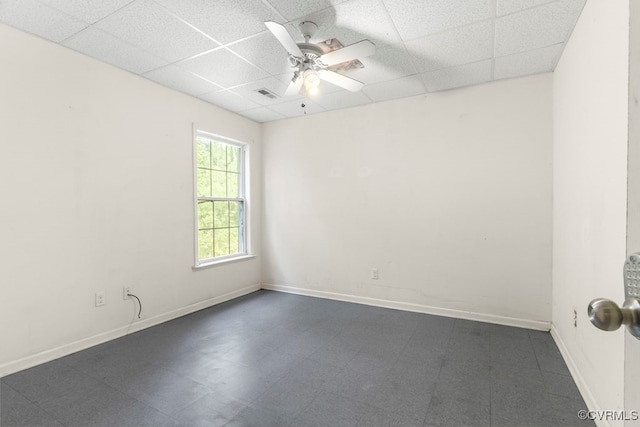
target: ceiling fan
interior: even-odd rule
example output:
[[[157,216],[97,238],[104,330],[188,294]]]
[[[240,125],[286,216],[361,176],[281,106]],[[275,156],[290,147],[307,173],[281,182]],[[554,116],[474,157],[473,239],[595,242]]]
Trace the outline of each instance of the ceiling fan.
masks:
[[[297,95],[304,86],[305,93],[312,96],[318,93],[318,88],[321,79],[353,92],[359,91],[363,87],[363,83],[335,71],[363,67],[362,63],[355,58],[369,56],[375,53],[375,44],[366,39],[344,47],[335,39],[330,39],[320,43],[310,43],[311,38],[319,27],[314,23],[309,21],[300,22],[299,27],[305,42],[296,43],[283,25],[272,21],[266,21],[265,25],[288,52],[288,59],[290,64],[295,70],[293,77],[283,96]]]

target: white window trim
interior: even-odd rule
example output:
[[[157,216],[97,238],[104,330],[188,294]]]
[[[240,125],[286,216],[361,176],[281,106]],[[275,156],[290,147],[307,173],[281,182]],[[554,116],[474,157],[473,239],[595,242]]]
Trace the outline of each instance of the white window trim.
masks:
[[[194,258],[194,264],[192,268],[195,270],[247,259],[255,258],[257,256],[253,252],[251,234],[251,217],[250,172],[250,143],[238,140],[207,131],[194,124],[193,127],[192,150],[193,162],[192,160],[193,178],[193,220],[194,246],[193,250]],[[232,145],[240,147],[242,151],[241,176],[240,185],[243,191],[244,211],[244,252],[231,255],[216,257],[201,261],[198,256],[199,247],[198,226],[198,201],[203,198],[198,197],[197,176],[198,172],[197,157],[197,138],[200,136]],[[207,199],[216,199],[214,198],[204,198]]]

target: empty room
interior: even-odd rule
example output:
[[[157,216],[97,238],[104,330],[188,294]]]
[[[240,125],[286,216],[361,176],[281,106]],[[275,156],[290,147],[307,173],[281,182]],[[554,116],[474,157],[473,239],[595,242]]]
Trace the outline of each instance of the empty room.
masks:
[[[635,0],[240,0],[0,0],[0,426],[639,426],[640,392],[631,385],[640,375],[640,281],[640,5]]]

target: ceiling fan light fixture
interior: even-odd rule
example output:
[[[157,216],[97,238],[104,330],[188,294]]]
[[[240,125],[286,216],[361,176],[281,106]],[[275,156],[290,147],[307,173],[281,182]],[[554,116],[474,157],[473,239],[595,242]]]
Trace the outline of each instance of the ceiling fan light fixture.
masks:
[[[318,87],[320,83],[320,78],[317,72],[309,69],[304,72],[303,77],[303,84],[306,92],[310,95],[316,95],[318,92]]]

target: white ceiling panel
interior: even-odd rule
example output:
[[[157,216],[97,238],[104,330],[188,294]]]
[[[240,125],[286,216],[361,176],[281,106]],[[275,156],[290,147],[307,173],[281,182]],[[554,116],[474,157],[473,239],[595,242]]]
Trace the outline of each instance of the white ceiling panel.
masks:
[[[306,17],[312,13],[333,7],[347,0],[269,0],[269,3],[282,15],[289,21],[300,18],[301,19]]]
[[[267,73],[244,60],[228,50],[223,48],[201,56],[184,61],[180,65],[180,66],[213,82],[223,87],[228,88],[269,77]]]
[[[410,40],[439,32],[450,28],[457,27],[490,18],[493,12],[492,0],[383,0],[400,34],[404,40]]]
[[[136,1],[96,24],[97,27],[147,51],[152,54],[170,61],[175,61],[198,54],[204,51],[216,48],[220,45],[213,41],[168,13],[165,9],[149,0],[136,0]]]
[[[496,13],[497,16],[500,16],[524,10],[533,7],[539,6],[543,4],[549,3],[557,0],[497,0]]]
[[[0,22],[13,26],[22,30],[56,42],[60,42],[87,27],[87,23],[50,7],[35,0],[4,0],[0,2]]]
[[[163,85],[186,93],[194,96],[211,93],[222,89],[222,87],[206,80],[189,72],[184,69],[174,65],[171,65],[146,73],[142,75]]]
[[[493,54],[494,24],[488,20],[421,38],[412,40],[406,43],[407,50],[411,53],[416,67],[419,72],[431,71],[467,63],[472,63],[481,60],[491,58]]]
[[[125,42],[108,33],[102,31],[92,27],[89,27],[66,40],[63,44],[70,48],[102,61],[109,63],[118,67],[137,74],[143,73],[154,69],[166,65],[167,61],[152,55],[147,52]]]
[[[405,76],[416,74],[417,71],[412,62],[412,58],[407,52],[402,44],[388,45],[377,49],[375,55],[359,59],[364,64],[364,68],[352,70],[345,74],[366,84],[398,79]]]
[[[367,38],[379,47],[390,44],[398,44],[401,40],[383,5],[381,0],[350,0],[339,4],[334,8],[310,15],[305,19],[316,23],[320,27],[312,40],[321,41],[333,38],[337,39],[345,46]],[[297,28],[293,27],[288,30],[294,35]],[[302,37],[295,37],[298,42]],[[296,27],[299,22],[295,22]]]
[[[358,92],[352,92],[343,90],[325,94],[321,94],[313,98],[313,100],[322,107],[327,110],[339,109],[363,105],[371,103],[371,100],[362,91]]]
[[[288,101],[268,107],[272,110],[286,117],[298,117],[307,114],[307,115],[319,113],[326,111],[325,109],[313,101],[308,99],[301,100],[297,99],[292,101]]]
[[[584,5],[585,0],[561,0],[496,19],[496,42],[495,53],[498,57],[540,48],[560,43],[566,40],[571,31],[578,16]]]
[[[228,46],[229,49],[255,65],[273,75],[278,75],[290,72],[293,73],[292,69],[287,59],[288,54],[283,47],[271,33],[267,31],[259,35]]]
[[[234,112],[252,109],[259,107],[260,105],[255,103],[232,92],[227,90],[225,90],[203,95],[199,98],[213,103],[224,108]]]
[[[488,82],[493,79],[492,66],[492,60],[486,60],[475,63],[424,73],[421,75],[429,92],[444,90]]]
[[[183,19],[221,43],[225,44],[264,31],[264,21],[273,20],[280,21],[282,17],[260,0],[217,0],[213,1],[193,0],[155,0]]]
[[[0,0],[0,22],[35,34],[161,84],[237,112],[249,111],[246,116],[261,122],[303,115],[301,103],[305,102],[307,114],[420,94],[506,78],[536,74],[554,70],[586,0]],[[306,55],[298,67],[291,67],[285,50],[264,24],[267,19],[282,23],[296,43],[304,42],[298,26],[301,20],[314,21],[319,27],[310,43],[336,39],[345,46],[367,39],[376,44],[376,52],[360,59],[365,68],[344,68],[339,72],[364,83],[363,90],[354,94],[325,81],[321,83],[317,97],[310,99],[299,94],[284,98],[284,93],[295,71],[311,68],[324,69],[323,64],[315,61],[312,49],[303,49]],[[255,93],[263,88],[275,94],[277,98],[271,99]]]
[[[133,0],[49,0],[39,0],[42,2],[71,16],[92,24],[104,18],[132,2]]]
[[[280,119],[285,118],[285,116],[270,109],[266,107],[254,108],[256,109],[246,110],[238,113],[248,118],[258,122],[266,122]]]
[[[564,48],[564,44],[559,44],[540,49],[498,58],[495,59],[494,70],[494,76],[496,80],[499,79],[510,78],[539,73],[549,72],[553,70],[556,64],[558,58]]]
[[[425,87],[422,79],[418,76],[408,76],[396,80],[383,82],[367,85],[363,88],[363,92],[372,100],[377,102],[413,96],[423,94],[425,93]]]

